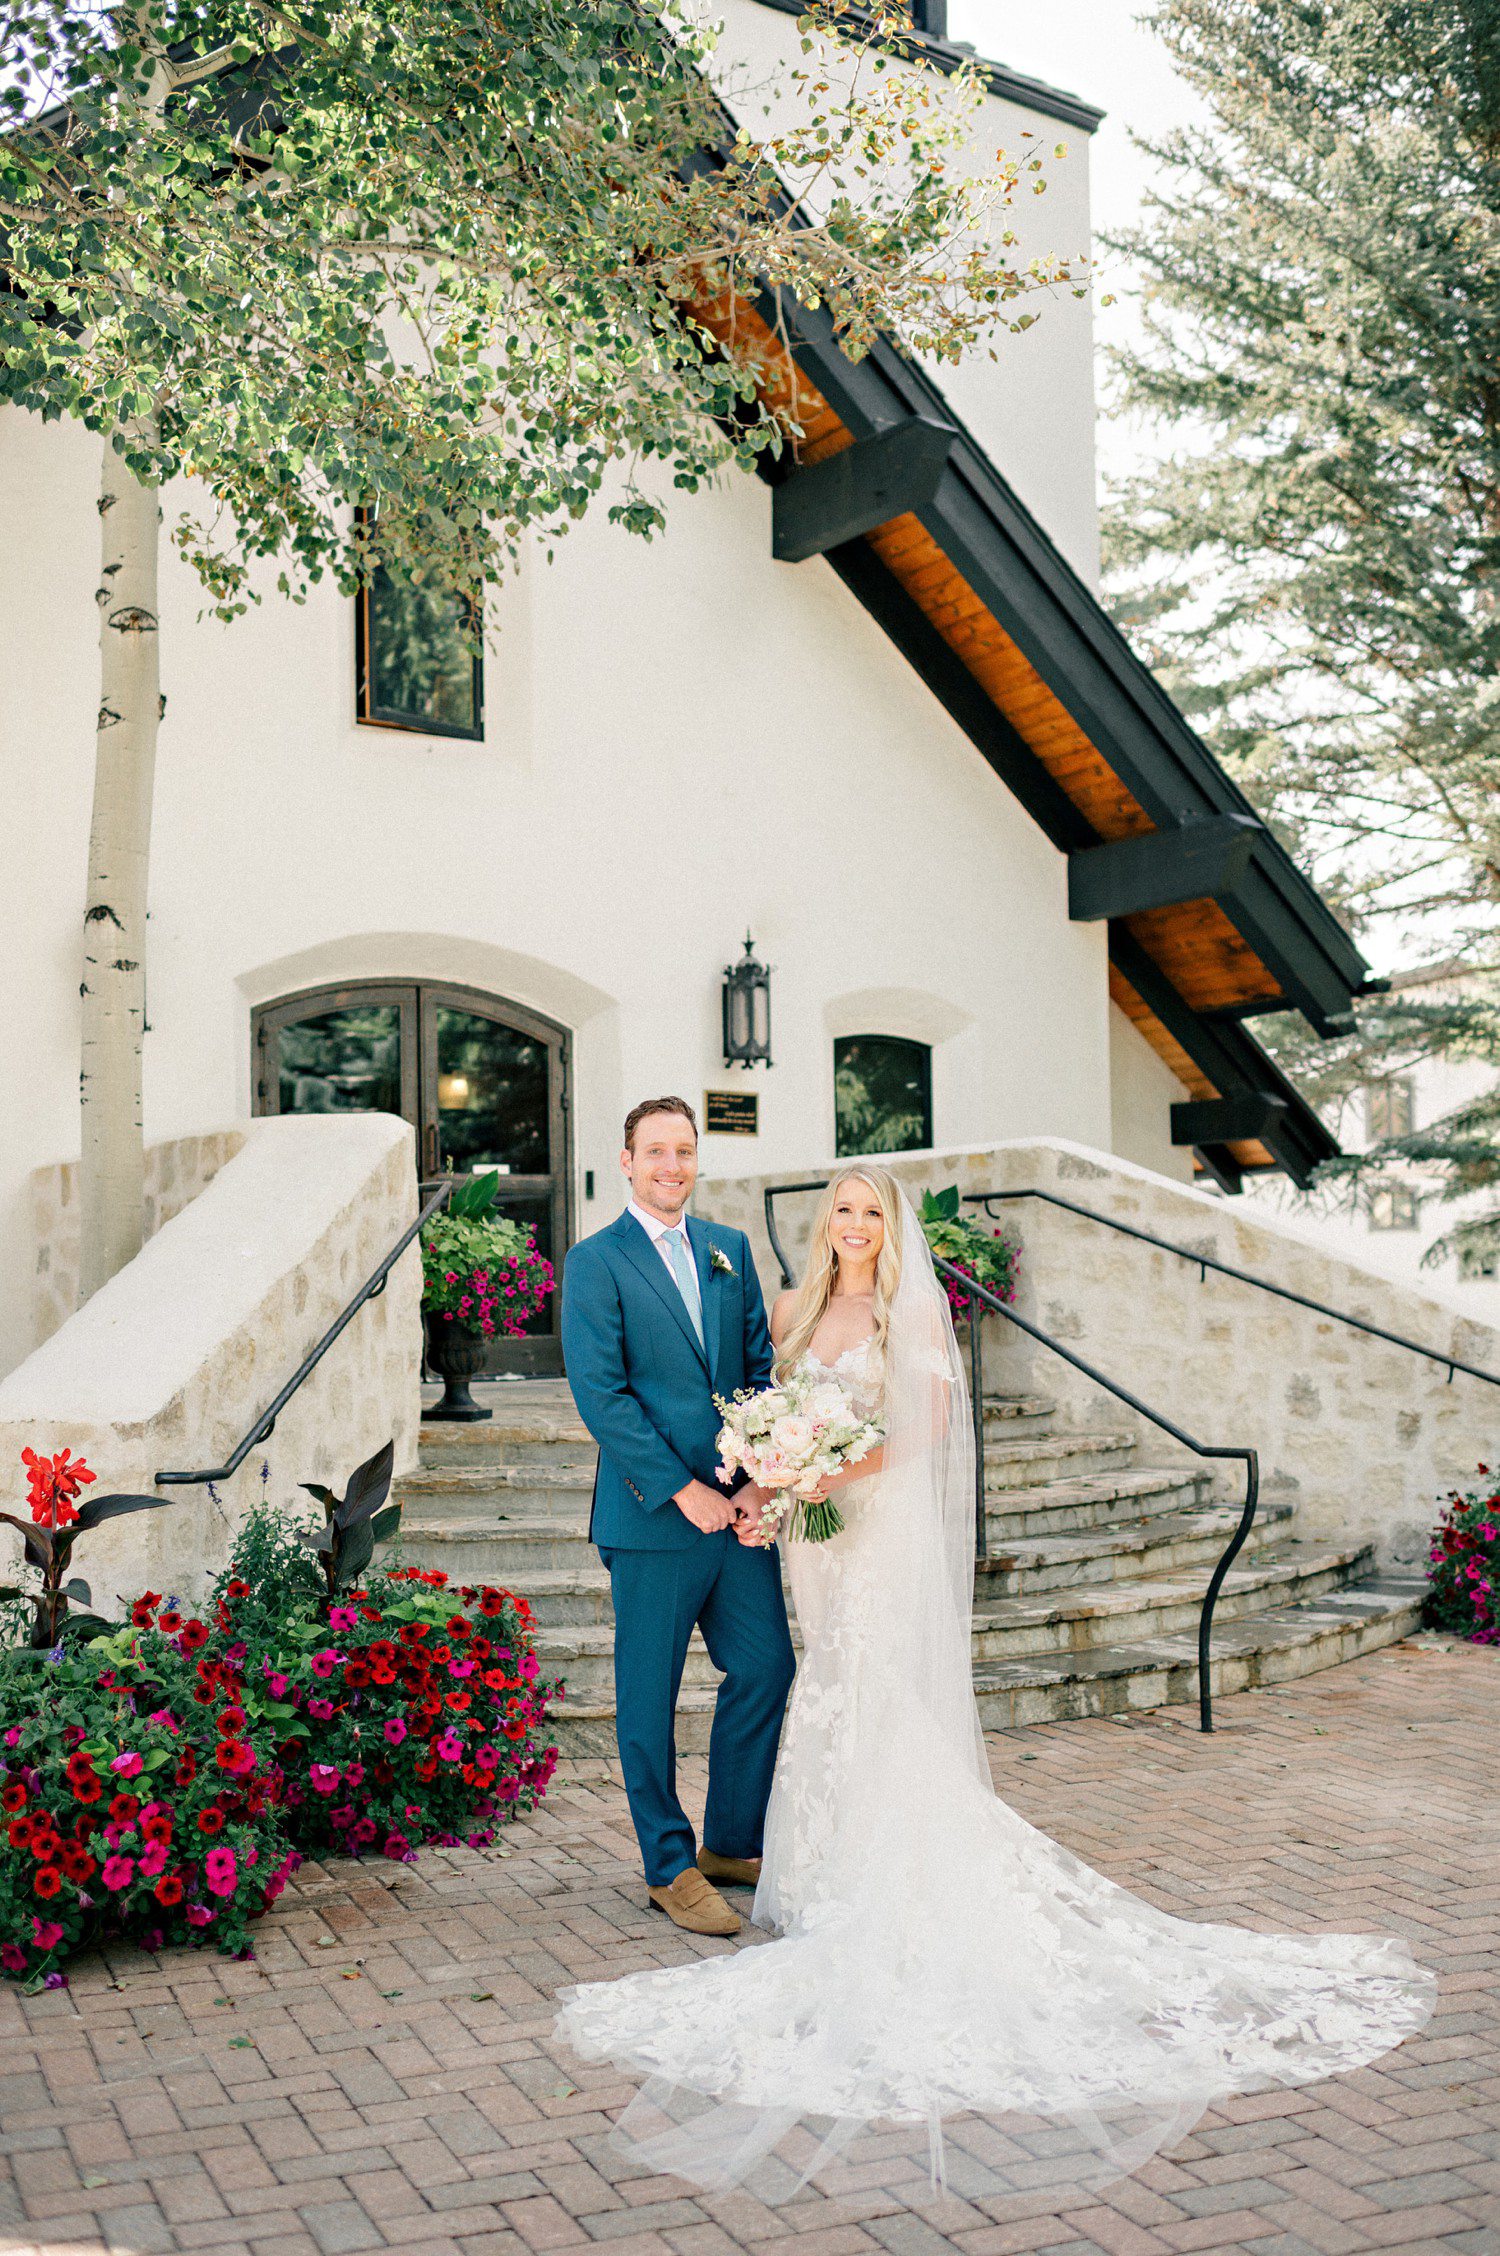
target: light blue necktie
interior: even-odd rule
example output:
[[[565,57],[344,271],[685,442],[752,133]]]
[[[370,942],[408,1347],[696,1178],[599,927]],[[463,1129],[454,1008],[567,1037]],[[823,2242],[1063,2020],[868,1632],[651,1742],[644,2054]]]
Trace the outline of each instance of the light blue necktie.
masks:
[[[666,1249],[669,1265],[675,1282],[688,1311],[700,1347],[705,1347],[705,1336],[688,1255],[683,1240],[683,1233],[677,1230],[670,1230],[662,1233],[658,1242]]]

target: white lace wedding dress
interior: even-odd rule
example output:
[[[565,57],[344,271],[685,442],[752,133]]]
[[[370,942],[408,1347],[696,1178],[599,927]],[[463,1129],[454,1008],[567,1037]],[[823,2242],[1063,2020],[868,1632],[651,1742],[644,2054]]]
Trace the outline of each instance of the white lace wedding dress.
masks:
[[[846,1530],[826,1544],[790,1543],[789,1573],[803,1650],[778,1760],[753,1921],[779,1938],[563,1993],[557,2031],[584,2060],[608,2060],[647,2078],[615,2133],[631,2158],[713,2189],[747,2182],[763,2199],[787,2198],[809,2179],[922,2190],[939,2181],[971,2200],[1108,2183],[1187,2130],[1216,2097],[1325,2078],[1371,2061],[1423,2025],[1434,1985],[1400,1940],[1363,1934],[1269,1935],[1169,1916],[1096,1873],[1012,1811],[992,1790],[970,1675],[973,1457],[961,1362],[921,1231],[909,1207],[903,1213],[903,1269],[882,1370],[872,1344],[848,1352],[831,1370],[864,1411],[883,1410],[887,1433],[884,1470],[839,1492]]]

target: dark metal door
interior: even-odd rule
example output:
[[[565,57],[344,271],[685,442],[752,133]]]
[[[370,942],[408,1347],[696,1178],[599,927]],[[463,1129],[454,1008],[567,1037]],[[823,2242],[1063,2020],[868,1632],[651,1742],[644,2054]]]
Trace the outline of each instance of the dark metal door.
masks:
[[[559,1269],[569,1241],[571,1157],[567,1030],[518,1005],[461,986],[379,982],[309,990],[261,1009],[254,1018],[256,1113],[375,1110],[395,1112],[416,1130],[422,1180],[433,1184],[447,1173],[499,1172],[501,1211],[532,1227],[538,1247]],[[556,1295],[520,1338],[495,1341],[487,1367],[492,1372],[552,1373],[562,1369]]]

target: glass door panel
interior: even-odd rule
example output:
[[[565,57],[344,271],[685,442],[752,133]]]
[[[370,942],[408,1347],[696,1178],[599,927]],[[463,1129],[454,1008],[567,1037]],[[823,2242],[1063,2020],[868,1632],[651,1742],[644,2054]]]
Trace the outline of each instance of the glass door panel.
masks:
[[[441,1003],[435,1007],[437,1120],[440,1165],[464,1172],[495,1168],[505,1175],[545,1175],[551,1173],[549,1053],[544,1042],[494,1018]]]
[[[286,1024],[280,1032],[278,1067],[278,1110],[282,1113],[377,1111],[401,1113],[401,1010],[396,1004],[338,1009]]]

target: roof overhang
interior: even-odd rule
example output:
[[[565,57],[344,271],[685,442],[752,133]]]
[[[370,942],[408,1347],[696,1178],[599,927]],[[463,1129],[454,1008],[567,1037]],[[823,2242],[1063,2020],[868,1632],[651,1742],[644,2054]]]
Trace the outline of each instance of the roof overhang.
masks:
[[[794,453],[760,465],[774,492],[773,545],[786,558],[824,557],[1054,844],[1069,857],[1071,915],[1107,923],[1114,997],[1189,1092],[1175,1130],[1229,1188],[1248,1170],[1281,1166],[1301,1183],[1338,1145],[1241,1022],[1267,1011],[1297,1010],[1325,1037],[1347,1031],[1370,969],[1349,936],[922,370],[884,340],[858,363],[843,353],[827,315],[761,295],[693,309],[712,330],[757,348],[764,397],[801,432]]]

